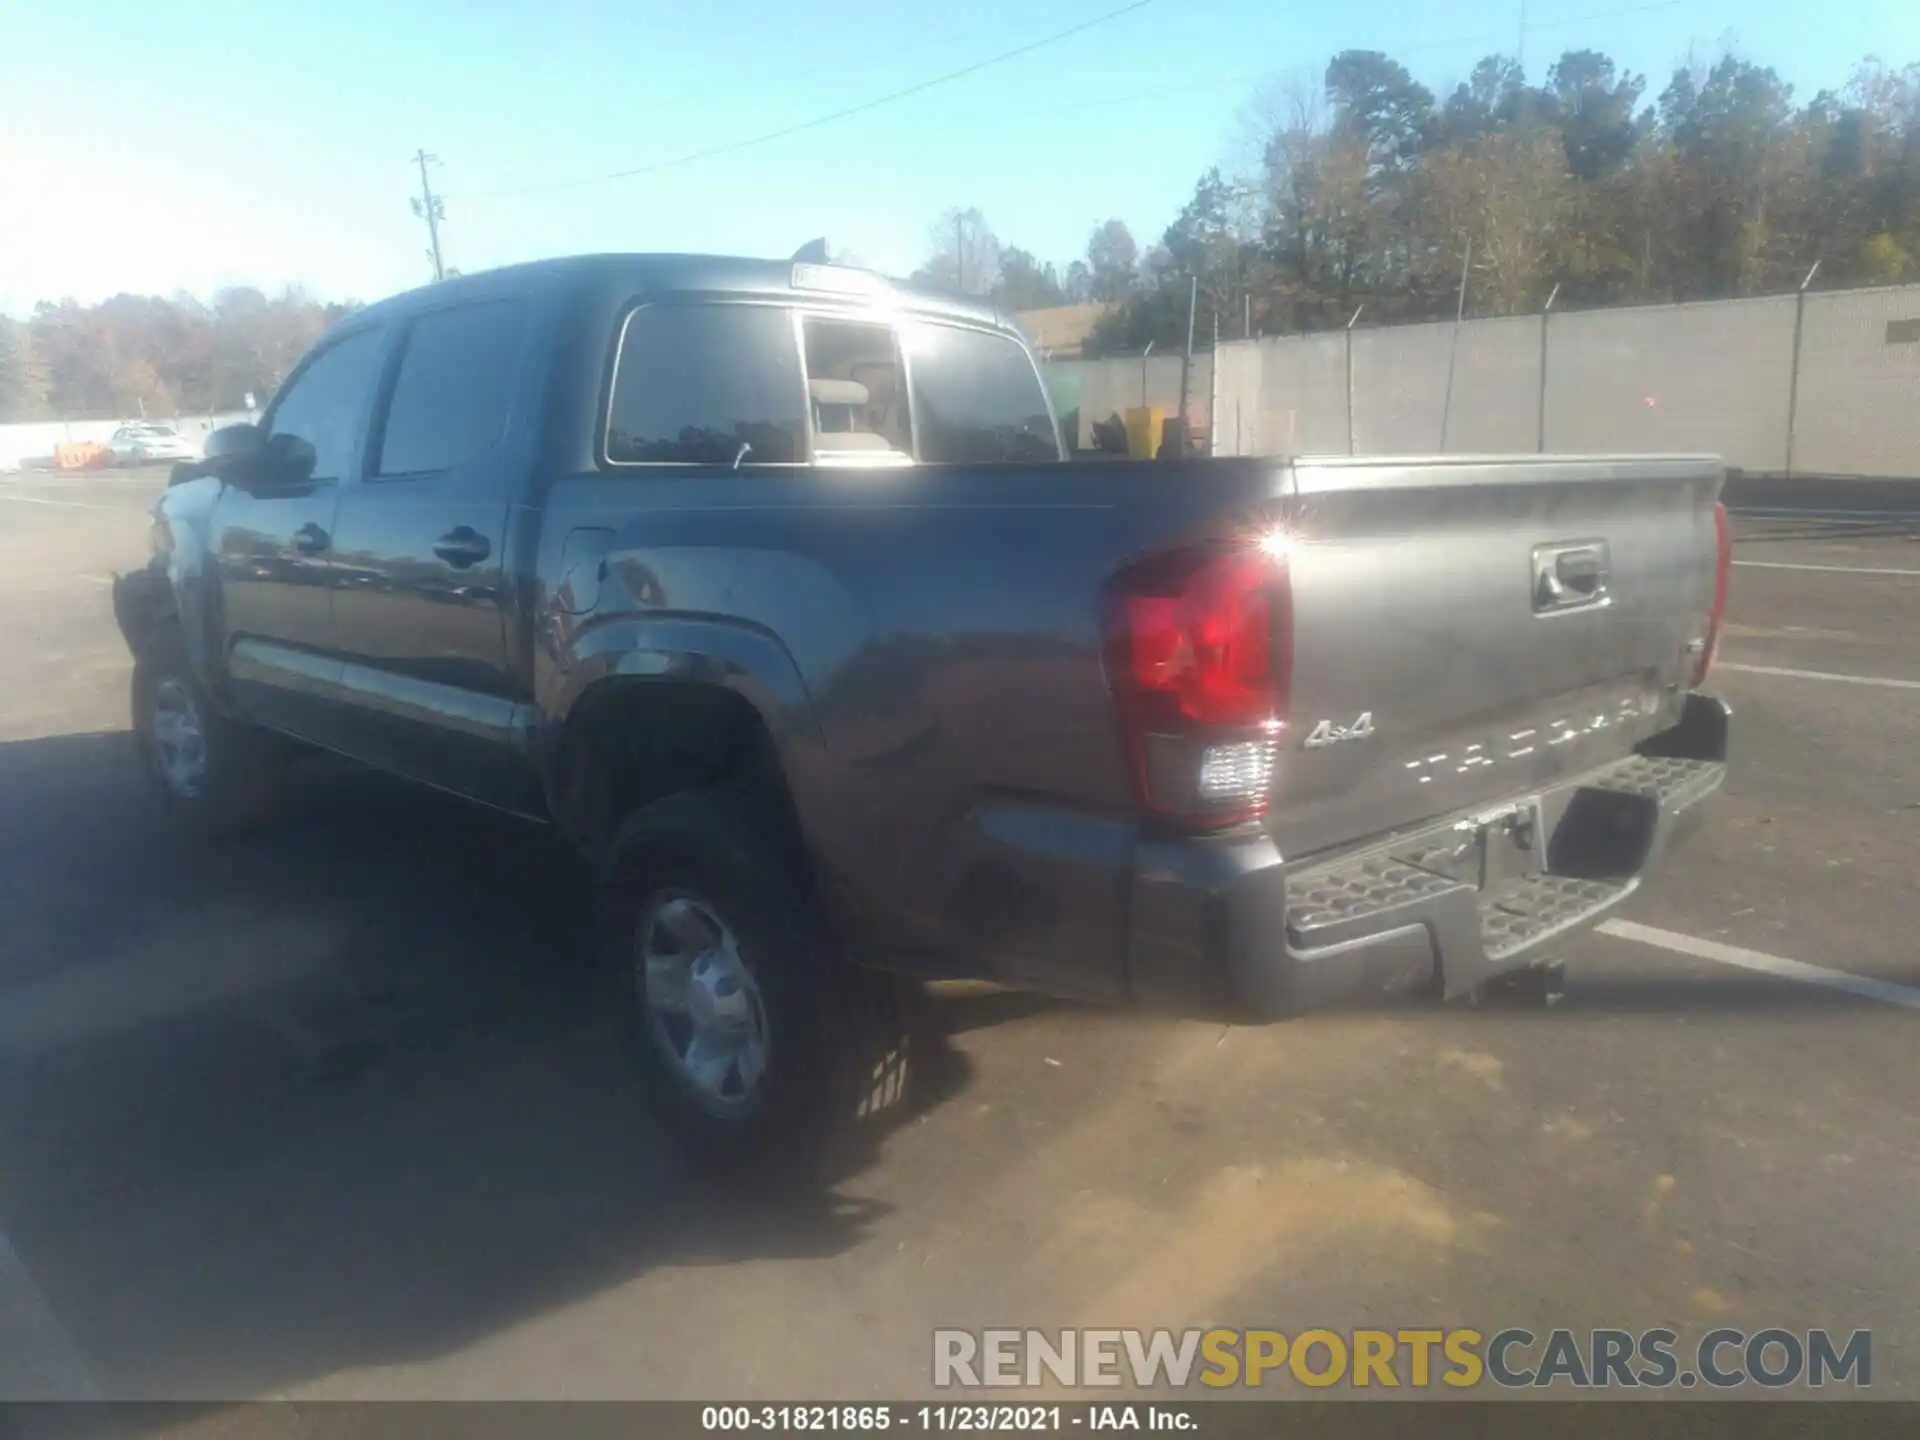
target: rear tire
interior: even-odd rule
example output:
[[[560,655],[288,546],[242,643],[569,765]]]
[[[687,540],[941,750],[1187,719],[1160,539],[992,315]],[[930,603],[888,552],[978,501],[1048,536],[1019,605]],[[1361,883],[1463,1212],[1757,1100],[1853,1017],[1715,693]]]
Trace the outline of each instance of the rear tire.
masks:
[[[170,625],[155,635],[136,660],[131,687],[132,722],[142,771],[168,821],[197,836],[211,839],[256,825],[274,811],[283,797],[291,750],[278,737],[223,715],[195,676],[177,629]]]
[[[808,1183],[829,1180],[852,1160],[851,1147],[907,1098],[910,999],[900,981],[854,969],[833,951],[812,894],[750,797],[723,785],[669,796],[634,813],[616,834],[606,880],[608,968],[628,1023],[626,1040],[658,1119],[698,1167],[725,1177]]]

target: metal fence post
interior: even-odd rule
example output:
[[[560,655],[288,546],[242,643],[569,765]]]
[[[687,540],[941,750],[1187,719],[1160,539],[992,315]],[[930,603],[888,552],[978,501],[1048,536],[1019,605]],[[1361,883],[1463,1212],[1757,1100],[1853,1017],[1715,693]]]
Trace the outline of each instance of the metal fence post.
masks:
[[[1220,380],[1220,330],[1219,313],[1216,308],[1213,318],[1213,345],[1209,381],[1209,393],[1208,456],[1219,455],[1219,402]]]
[[[1547,388],[1548,378],[1548,327],[1551,310],[1561,285],[1556,282],[1546,300],[1541,316],[1537,432],[1537,453],[1545,453]]]
[[[1350,455],[1355,454],[1355,396],[1352,331],[1364,308],[1364,301],[1356,307],[1345,328],[1345,350],[1347,427],[1348,449]]]
[[[1785,449],[1785,476],[1790,479],[1794,472],[1794,455],[1797,421],[1798,391],[1806,291],[1817,274],[1820,263],[1817,259],[1808,272],[1797,292],[1793,333]]]
[[[1186,343],[1182,359],[1179,402],[1179,435],[1180,455],[1184,457],[1189,453],[1187,438],[1190,374],[1194,350],[1197,301],[1197,271],[1190,279],[1190,296]]]
[[[1466,236],[1456,312],[1452,332],[1440,429],[1439,453],[1446,452],[1456,365],[1459,333],[1463,320],[1471,258],[1471,233]]]

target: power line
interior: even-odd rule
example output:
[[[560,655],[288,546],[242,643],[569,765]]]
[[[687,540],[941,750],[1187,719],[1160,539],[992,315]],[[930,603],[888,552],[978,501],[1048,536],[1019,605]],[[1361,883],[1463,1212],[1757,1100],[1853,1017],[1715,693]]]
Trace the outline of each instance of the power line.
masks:
[[[963,78],[1069,38],[1152,5],[1158,0],[1134,0],[1127,4],[1006,51],[878,97],[771,132],[622,171],[524,187],[471,192],[455,198],[471,199],[512,197],[552,192],[628,179],[742,151],[855,116]]]

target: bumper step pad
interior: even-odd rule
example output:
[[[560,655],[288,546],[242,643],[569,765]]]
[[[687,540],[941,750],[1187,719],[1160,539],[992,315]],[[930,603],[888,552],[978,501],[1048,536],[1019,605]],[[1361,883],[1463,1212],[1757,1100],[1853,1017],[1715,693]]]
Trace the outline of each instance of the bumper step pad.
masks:
[[[1482,940],[1488,959],[1497,961],[1551,937],[1557,931],[1574,928],[1600,910],[1625,899],[1637,885],[1632,880],[1606,881],[1539,873],[1480,897],[1479,906]]]
[[[1687,809],[1713,792],[1722,783],[1725,767],[1719,762],[1655,757],[1634,757],[1590,782],[1588,788],[1649,796],[1667,810]]]
[[[1578,929],[1619,905],[1639,887],[1637,875],[1537,873],[1482,891],[1464,879],[1442,873],[1440,865],[1458,849],[1459,840],[1450,826],[1403,838],[1389,850],[1376,850],[1300,876],[1290,882],[1287,911],[1288,940],[1295,950],[1312,951],[1416,921],[1432,924],[1442,949],[1461,942],[1470,948],[1476,912],[1481,954],[1467,961],[1472,969],[1500,965],[1537,948],[1561,932]],[[1575,782],[1577,788],[1640,798],[1667,818],[1691,809],[1721,785],[1726,767],[1715,761],[1636,756]]]

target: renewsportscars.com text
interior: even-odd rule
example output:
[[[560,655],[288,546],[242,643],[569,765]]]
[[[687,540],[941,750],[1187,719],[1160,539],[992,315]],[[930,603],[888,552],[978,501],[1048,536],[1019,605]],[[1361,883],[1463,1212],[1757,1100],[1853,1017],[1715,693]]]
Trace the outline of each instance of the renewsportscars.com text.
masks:
[[[1821,1329],[1712,1330],[1685,1344],[1672,1329],[1556,1329],[1540,1335],[1525,1329],[1414,1328],[1339,1331],[1070,1329],[1054,1331],[1003,1329],[934,1331],[933,1381],[940,1388],[1042,1387],[1255,1387],[1292,1381],[1309,1387],[1451,1388],[1729,1388],[1846,1385],[1862,1389],[1871,1384],[1871,1331],[1852,1331],[1843,1338]]]

